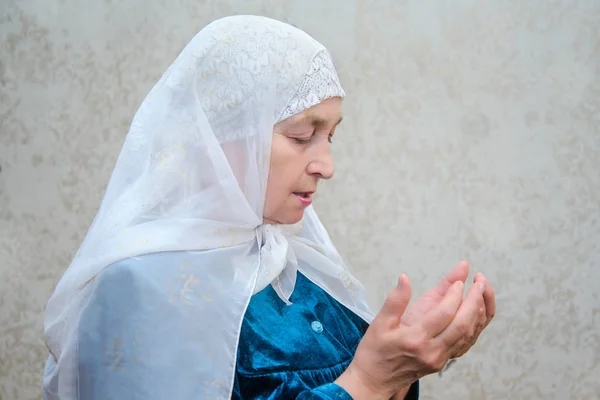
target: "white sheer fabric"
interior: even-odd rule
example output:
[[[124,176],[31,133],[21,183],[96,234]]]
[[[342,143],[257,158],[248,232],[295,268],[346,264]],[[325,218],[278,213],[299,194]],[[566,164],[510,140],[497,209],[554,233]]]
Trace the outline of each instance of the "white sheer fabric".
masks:
[[[182,398],[230,398],[240,326],[250,297],[270,284],[287,303],[293,290],[297,269],[369,323],[373,315],[366,302],[362,285],[351,275],[312,208],[307,209],[302,222],[293,226],[267,225],[262,223],[273,125],[332,96],[345,96],[327,50],[305,33],[289,25],[263,17],[235,15],[210,23],[192,39],[144,100],[134,118],[98,212],[78,252],[50,298],[45,315],[45,338],[54,362],[44,381],[45,399],[78,399],[77,383],[81,369],[78,365],[78,339],[81,316],[94,297],[94,280],[115,261],[163,252],[169,261],[152,275],[165,291],[164,298],[154,295],[152,309],[136,309],[136,314],[166,315],[164,323],[169,334],[162,339],[160,353],[152,340],[136,342],[137,361],[152,376],[151,364],[164,365],[170,355],[179,355],[176,362],[161,373],[162,379],[143,380],[144,391]]]

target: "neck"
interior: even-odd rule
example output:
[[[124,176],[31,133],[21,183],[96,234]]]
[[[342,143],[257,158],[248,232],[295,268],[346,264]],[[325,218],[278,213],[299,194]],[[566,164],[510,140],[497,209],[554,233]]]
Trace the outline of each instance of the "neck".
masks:
[[[267,218],[263,218],[263,224],[277,225],[281,225],[281,223],[274,220],[269,219]]]

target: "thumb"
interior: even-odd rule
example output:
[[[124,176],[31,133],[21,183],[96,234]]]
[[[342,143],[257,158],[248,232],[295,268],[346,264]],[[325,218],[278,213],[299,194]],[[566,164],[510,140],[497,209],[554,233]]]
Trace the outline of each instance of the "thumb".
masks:
[[[409,279],[407,275],[403,274],[399,278],[398,283],[389,294],[380,311],[376,317],[377,323],[381,323],[391,327],[397,327],[400,323],[401,318],[405,311],[410,301],[411,295],[411,288]]]

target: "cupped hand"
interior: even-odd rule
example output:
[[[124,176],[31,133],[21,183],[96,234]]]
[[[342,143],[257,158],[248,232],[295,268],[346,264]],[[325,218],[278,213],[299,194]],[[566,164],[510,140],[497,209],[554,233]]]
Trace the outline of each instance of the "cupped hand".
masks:
[[[437,306],[444,297],[451,286],[456,282],[460,281],[465,283],[469,273],[469,263],[462,261],[443,277],[437,285],[410,303],[406,311],[401,318],[401,323],[409,326],[413,324],[432,309]]]
[[[442,278],[438,284],[410,304],[401,319],[401,324],[409,326],[414,324],[421,318],[440,303],[451,286],[458,281],[465,283],[468,276],[470,268],[468,262],[462,261],[458,265]],[[482,312],[475,331],[468,341],[462,341],[462,347],[453,354],[453,358],[461,357],[476,343],[480,334],[489,324],[495,315],[496,309],[494,290],[491,284],[482,273],[477,273],[473,280],[474,284],[480,283],[483,287],[483,295],[484,303]]]
[[[460,279],[449,287],[442,299],[425,314],[413,320],[411,326],[400,322],[407,309],[411,295],[410,283],[407,276],[402,275],[397,285],[391,292],[358,346],[353,360],[347,369],[335,382],[345,388],[355,400],[366,399],[388,399],[395,393],[426,375],[439,371],[454,354],[460,352],[474,337],[482,321],[481,310],[484,306],[483,292],[485,286],[480,282],[472,286],[463,301],[464,284]]]

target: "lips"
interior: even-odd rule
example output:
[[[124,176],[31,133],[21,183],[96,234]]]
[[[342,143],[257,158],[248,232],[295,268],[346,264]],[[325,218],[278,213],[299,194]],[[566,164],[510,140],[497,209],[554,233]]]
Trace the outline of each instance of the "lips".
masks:
[[[309,206],[312,202],[312,196],[314,192],[295,192],[293,193],[296,197],[304,206]]]

